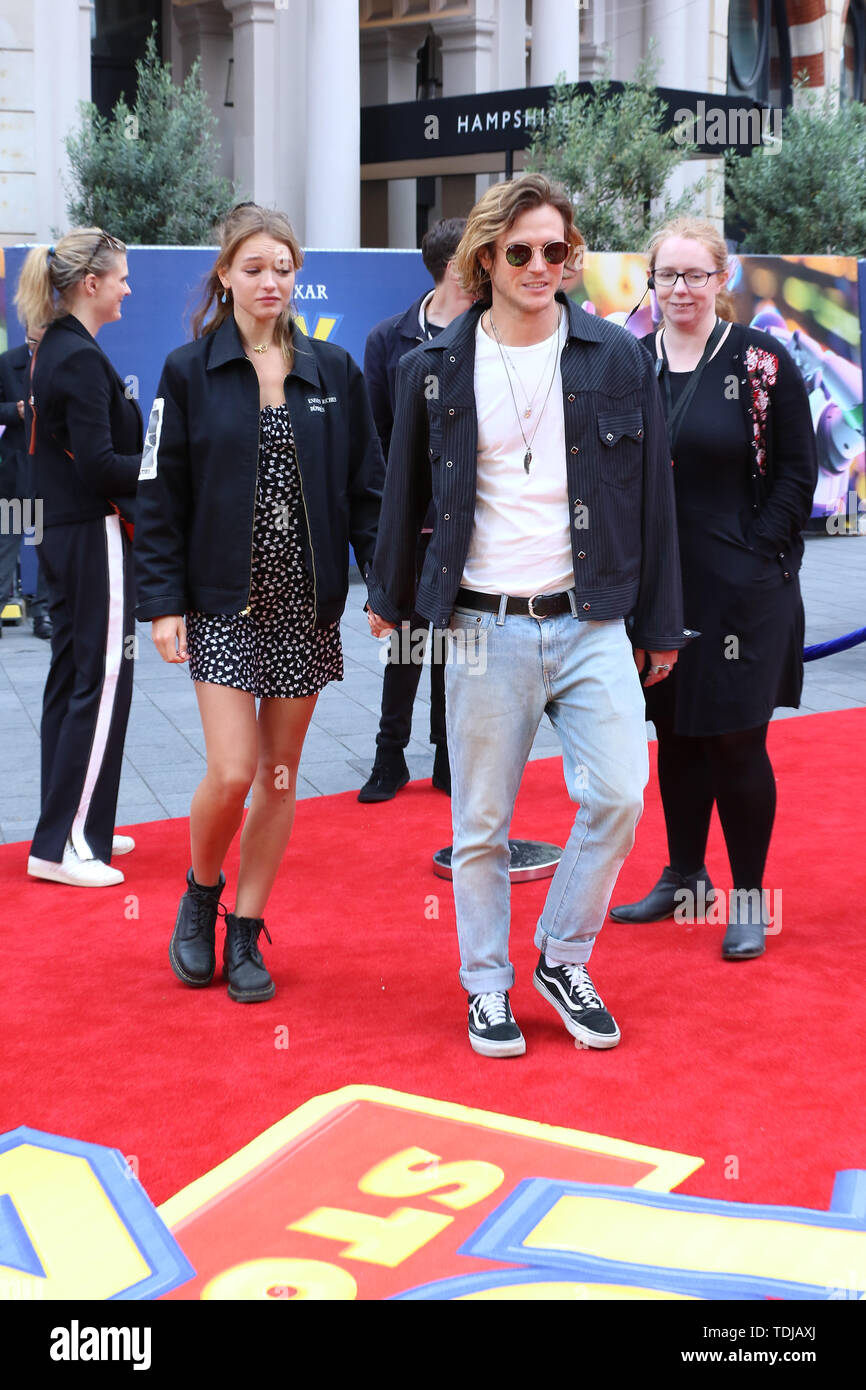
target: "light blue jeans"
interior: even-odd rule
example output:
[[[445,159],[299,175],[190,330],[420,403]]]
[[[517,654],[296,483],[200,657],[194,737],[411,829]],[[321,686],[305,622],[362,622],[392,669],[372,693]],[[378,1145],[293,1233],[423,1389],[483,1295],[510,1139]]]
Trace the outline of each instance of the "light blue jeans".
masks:
[[[562,744],[564,774],[569,797],[580,805],[537,926],[534,943],[555,963],[586,963],[603,924],[620,867],[632,847],[649,772],[643,694],[623,620],[581,622],[570,613],[542,619],[508,614],[501,623],[496,615],[461,607],[454,611],[446,676],[446,719],[452,782],[453,884],[461,962],[460,983],[471,994],[511,989],[515,972],[509,959],[510,897],[508,834],[517,792],[541,717],[547,712]]]

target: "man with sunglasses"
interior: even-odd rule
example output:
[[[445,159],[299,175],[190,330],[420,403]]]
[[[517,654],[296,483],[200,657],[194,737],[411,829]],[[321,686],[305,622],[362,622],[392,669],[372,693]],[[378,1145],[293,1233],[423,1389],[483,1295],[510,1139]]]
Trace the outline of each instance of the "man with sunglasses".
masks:
[[[451,628],[452,649],[446,673],[447,723],[452,778],[453,880],[463,986],[469,994],[469,1044],[489,1058],[521,1055],[526,1043],[511,1011],[509,827],[520,779],[542,716],[546,711],[562,742],[565,781],[578,812],[534,933],[539,956],[532,981],[580,1047],[613,1048],[621,1034],[586,970],[621,864],[632,846],[649,769],[640,673],[650,685],[668,676],[683,642],[680,578],[669,448],[653,367],[633,337],[614,324],[589,315],[560,293],[563,265],[584,247],[567,196],[538,173],[492,187],[472,210],[455,261],[465,289],[480,301],[438,337],[404,357],[398,370],[397,404],[377,547],[368,581],[371,631],[378,637],[415,608],[437,626]],[[432,496],[437,516],[416,596],[412,561],[414,531]]]

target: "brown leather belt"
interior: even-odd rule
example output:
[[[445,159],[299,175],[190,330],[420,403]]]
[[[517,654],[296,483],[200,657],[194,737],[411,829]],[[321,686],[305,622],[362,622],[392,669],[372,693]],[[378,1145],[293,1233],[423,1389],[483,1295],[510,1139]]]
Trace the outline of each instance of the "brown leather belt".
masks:
[[[537,595],[530,597],[507,597],[506,614],[528,615],[538,619],[572,612],[572,607],[568,590],[557,594]],[[499,612],[502,596],[473,591],[462,587],[457,592],[456,604],[489,612]]]

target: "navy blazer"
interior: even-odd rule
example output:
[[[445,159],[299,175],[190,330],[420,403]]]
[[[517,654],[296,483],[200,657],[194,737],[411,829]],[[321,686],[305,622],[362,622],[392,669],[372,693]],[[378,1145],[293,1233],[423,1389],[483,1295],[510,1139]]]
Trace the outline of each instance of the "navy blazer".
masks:
[[[425,340],[419,321],[420,306],[432,291],[428,290],[416,300],[408,310],[381,321],[369,333],[365,344],[364,363],[364,374],[374,419],[385,457],[387,458],[394,418],[396,395],[396,376],[398,363],[403,356]]]
[[[670,451],[660,396],[652,363],[636,339],[620,326],[589,314],[559,293],[568,314],[568,331],[561,362],[569,516],[578,611],[582,620],[628,619],[633,646],[658,652],[684,646],[681,581]],[[484,306],[476,303],[435,338],[405,356],[399,366],[397,403],[378,539],[368,583],[370,608],[392,623],[408,618],[414,609],[441,628],[449,625],[475,525],[477,426],[474,386],[475,333]],[[415,540],[431,497],[436,505],[436,524],[415,595]]]
[[[18,414],[17,403],[26,397],[30,354],[26,343],[0,354],[0,425],[5,426],[0,442],[0,496],[7,499],[30,496],[30,491],[26,461],[25,427],[23,419]]]

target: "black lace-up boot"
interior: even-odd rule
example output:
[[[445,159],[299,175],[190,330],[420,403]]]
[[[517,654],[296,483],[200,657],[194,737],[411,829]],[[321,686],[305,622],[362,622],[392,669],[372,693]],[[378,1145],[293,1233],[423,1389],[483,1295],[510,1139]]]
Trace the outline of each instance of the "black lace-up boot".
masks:
[[[221,873],[219,883],[213,887],[203,887],[196,882],[191,868],[187,875],[187,891],[181,899],[169,950],[170,961],[173,971],[181,981],[192,987],[203,987],[210,984],[215,971],[215,928],[221,893],[225,886],[225,878]]]
[[[263,920],[242,917],[229,913],[225,917],[226,925],[223,960],[223,978],[228,981],[228,996],[236,1002],[261,1002],[272,998],[275,992],[275,986],[266,968],[257,944],[260,932],[264,932],[269,944],[271,939]]]

